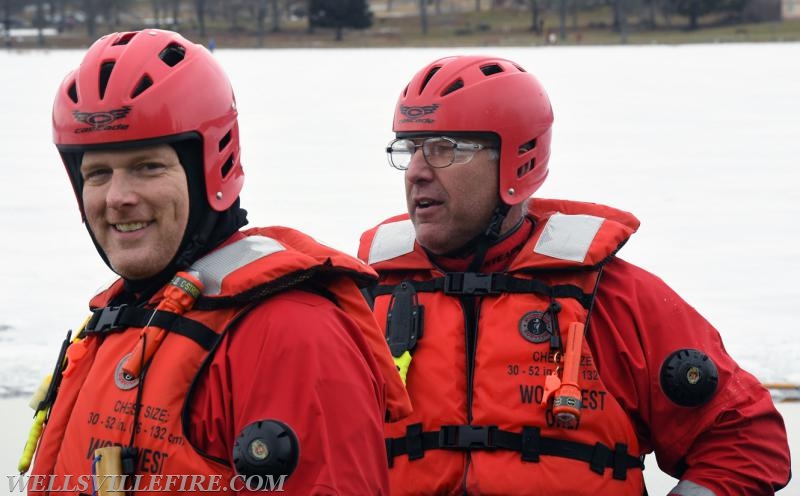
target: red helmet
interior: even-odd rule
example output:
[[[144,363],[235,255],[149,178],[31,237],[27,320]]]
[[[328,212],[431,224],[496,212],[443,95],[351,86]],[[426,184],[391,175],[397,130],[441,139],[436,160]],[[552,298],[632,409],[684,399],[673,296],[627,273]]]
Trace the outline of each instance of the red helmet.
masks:
[[[430,64],[416,74],[400,96],[394,115],[393,130],[397,133],[444,133],[451,132],[490,133],[498,136],[500,140],[499,186],[501,200],[508,205],[521,203],[539,188],[547,176],[553,117],[552,107],[544,89],[535,77],[513,62],[505,59],[480,55],[442,58]]]
[[[62,154],[129,143],[174,142],[191,136],[202,138],[203,173],[208,204],[216,211],[224,211],[235,202],[243,186],[244,176],[240,160],[239,134],[235,99],[230,82],[220,66],[207,49],[173,32],[148,28],[142,31],[110,34],[99,39],[90,47],[79,67],[67,75],[56,94],[53,110],[53,139]],[[73,177],[73,182],[80,204],[80,193]]]

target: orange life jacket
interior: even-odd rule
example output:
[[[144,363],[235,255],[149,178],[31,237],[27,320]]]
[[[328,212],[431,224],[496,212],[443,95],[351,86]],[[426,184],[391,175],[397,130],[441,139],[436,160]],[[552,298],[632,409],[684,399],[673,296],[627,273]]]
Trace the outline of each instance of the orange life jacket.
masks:
[[[32,475],[54,475],[51,488],[77,488],[78,476],[91,474],[95,448],[113,445],[129,446],[132,434],[138,451],[135,461],[135,474],[142,476],[137,494],[147,494],[153,475],[199,475],[218,476],[223,488],[235,474],[228,462],[202,453],[187,436],[189,400],[195,379],[226,330],[254,305],[271,295],[289,288],[317,286],[332,294],[336,302],[362,329],[378,367],[376,377],[383,376],[385,403],[389,418],[396,419],[409,414],[410,403],[387,349],[385,341],[356,284],[374,280],[374,273],[358,260],[319,244],[306,235],[287,228],[274,227],[244,231],[245,237],[220,248],[191,265],[204,285],[203,293],[192,309],[182,315],[153,310],[163,297],[163,289],[151,299],[146,308],[108,305],[121,290],[121,279],[93,298],[90,304],[94,314],[83,332],[85,338],[69,346],[57,398],[38,446]],[[138,381],[123,373],[122,366],[134,348],[146,323],[169,331],[147,367],[142,388],[137,387]]]
[[[639,445],[632,424],[616,400],[606,390],[587,342],[583,341],[579,372],[582,405],[578,428],[567,428],[552,415],[552,400],[542,402],[547,376],[561,372],[563,343],[568,341],[570,323],[583,323],[591,333],[590,311],[602,267],[638,228],[638,221],[630,214],[598,205],[535,199],[528,210],[535,226],[531,236],[505,273],[444,273],[434,265],[415,241],[414,228],[407,216],[397,216],[363,234],[359,255],[380,274],[380,285],[375,289],[374,311],[379,321],[385,323],[387,338],[396,357],[406,348],[412,355],[406,382],[414,410],[410,417],[385,427],[392,494],[404,494],[591,495],[640,496],[644,489]]]

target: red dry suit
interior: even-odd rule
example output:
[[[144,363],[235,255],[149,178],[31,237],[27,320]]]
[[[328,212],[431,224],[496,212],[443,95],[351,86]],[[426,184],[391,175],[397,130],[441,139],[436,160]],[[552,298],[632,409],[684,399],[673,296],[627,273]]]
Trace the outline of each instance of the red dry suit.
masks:
[[[364,233],[358,255],[381,275],[373,294],[376,317],[384,326],[395,357],[399,354],[391,341],[404,340],[411,357],[406,383],[415,412],[401,422],[385,426],[393,494],[639,495],[644,491],[640,457],[655,451],[661,470],[681,480],[672,494],[689,496],[766,495],[788,484],[790,465],[785,427],[766,390],[726,353],[716,330],[659,278],[614,256],[640,224],[631,214],[600,205],[533,198],[527,217],[534,227],[504,271],[490,274],[445,271],[435,265],[415,240],[413,225],[406,215],[397,216]],[[543,401],[546,378],[563,365],[562,352],[572,321],[588,325],[580,359],[581,416],[577,429],[564,428],[552,414],[552,399]],[[718,374],[716,390],[698,406],[680,406],[662,389],[660,375],[664,363],[676,350],[698,350],[714,363]],[[486,260],[503,258],[490,250]]]
[[[152,310],[163,296],[162,290],[143,308],[107,306],[120,291],[121,280],[91,300],[94,315],[85,328],[85,338],[67,348],[68,363],[38,450],[32,475],[57,475],[53,488],[77,487],[78,476],[91,474],[94,449],[112,444],[129,445],[132,437],[137,451],[134,474],[143,476],[138,488],[149,488],[156,475],[202,475],[200,488],[209,489],[209,476],[217,476],[216,493],[230,484],[234,475],[231,457],[234,441],[245,426],[263,419],[277,420],[289,426],[299,438],[300,456],[296,470],[281,486],[288,494],[388,494],[382,426],[388,408],[391,419],[408,413],[408,401],[381,334],[356,285],[375,276],[361,262],[319,244],[299,232],[279,227],[238,232],[228,243],[191,265],[206,288],[192,309],[181,316]],[[150,322],[169,331],[147,367],[142,380],[132,380],[121,372],[124,361],[139,340],[140,328]],[[155,486],[164,489],[164,480]]]

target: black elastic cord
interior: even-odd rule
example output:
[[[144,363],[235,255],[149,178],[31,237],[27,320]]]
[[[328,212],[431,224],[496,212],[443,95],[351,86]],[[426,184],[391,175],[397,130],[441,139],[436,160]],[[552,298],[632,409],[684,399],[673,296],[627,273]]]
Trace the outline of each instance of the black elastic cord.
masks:
[[[143,332],[140,338],[142,340],[141,363],[141,370],[138,378],[139,382],[137,386],[136,403],[134,407],[134,412],[133,423],[131,427],[131,436],[129,444],[129,448],[134,448],[135,437],[141,406],[142,408],[143,391],[144,381],[148,365],[144,363],[145,358],[146,342],[146,334]],[[123,369],[121,373],[125,373]]]

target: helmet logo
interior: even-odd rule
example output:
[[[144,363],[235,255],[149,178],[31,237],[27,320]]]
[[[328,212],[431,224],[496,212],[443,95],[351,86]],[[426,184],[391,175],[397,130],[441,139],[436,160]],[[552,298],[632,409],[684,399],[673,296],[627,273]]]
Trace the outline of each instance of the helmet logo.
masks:
[[[439,108],[439,104],[431,104],[433,105],[419,106],[408,106],[400,105],[400,111],[406,118],[401,121],[403,123],[409,123],[413,122],[420,123],[431,123],[435,120],[423,117],[434,113]]]
[[[125,130],[130,126],[126,124],[120,124],[112,125],[111,123],[119,119],[126,117],[130,112],[132,107],[128,106],[124,106],[120,108],[107,111],[95,112],[86,112],[74,111],[73,115],[76,121],[86,123],[90,127],[81,127],[75,129],[74,133],[83,133],[96,131],[119,130]]]

